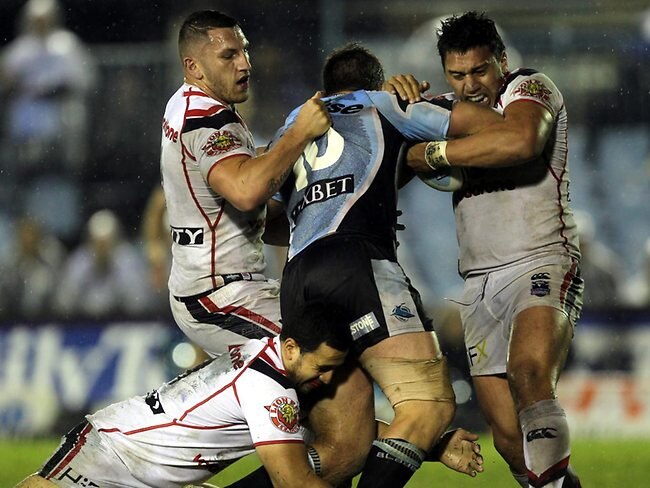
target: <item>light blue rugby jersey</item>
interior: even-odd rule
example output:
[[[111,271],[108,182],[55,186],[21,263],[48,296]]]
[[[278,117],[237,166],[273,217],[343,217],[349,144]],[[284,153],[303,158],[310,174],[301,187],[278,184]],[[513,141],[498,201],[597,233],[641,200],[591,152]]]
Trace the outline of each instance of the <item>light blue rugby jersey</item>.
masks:
[[[292,173],[279,192],[285,204],[291,230],[288,260],[316,241],[332,234],[345,234],[371,240],[383,248],[394,258],[396,246],[395,228],[397,217],[397,181],[398,163],[404,143],[445,139],[449,126],[452,102],[444,99],[423,100],[413,104],[409,104],[386,92],[361,90],[324,99],[333,121],[332,128],[324,135],[309,145],[295,164]],[[293,124],[298,112],[299,107],[290,114],[274,141]]]

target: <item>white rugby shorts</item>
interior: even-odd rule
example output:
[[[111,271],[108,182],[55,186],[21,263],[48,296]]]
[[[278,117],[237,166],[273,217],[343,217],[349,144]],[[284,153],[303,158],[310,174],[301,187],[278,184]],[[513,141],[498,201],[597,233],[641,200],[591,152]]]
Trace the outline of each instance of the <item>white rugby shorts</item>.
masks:
[[[190,340],[212,356],[228,351],[229,346],[240,345],[247,339],[277,336],[281,331],[280,312],[280,286],[278,280],[268,280],[255,281],[234,281],[203,296],[189,300],[170,296],[171,311],[178,326]]]
[[[39,474],[57,486],[63,488],[95,487],[108,488],[118,488],[127,486],[137,488],[146,488],[150,486],[133,477],[123,462],[103,440],[99,433],[85,420],[65,435],[59,448],[45,464]]]
[[[576,260],[567,256],[546,256],[483,274],[470,276],[465,281],[464,291],[462,299],[454,302],[460,305],[460,312],[464,333],[465,344],[471,376],[502,374],[506,372],[509,340],[514,319],[522,311],[535,306],[547,306],[563,312],[574,328],[582,308],[583,282],[579,275],[579,266]]]

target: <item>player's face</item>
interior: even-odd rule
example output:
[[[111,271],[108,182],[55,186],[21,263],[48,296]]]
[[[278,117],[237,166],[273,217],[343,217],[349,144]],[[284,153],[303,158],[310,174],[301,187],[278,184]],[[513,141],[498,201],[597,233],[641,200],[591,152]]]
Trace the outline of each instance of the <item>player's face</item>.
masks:
[[[332,379],[333,373],[335,368],[343,363],[346,355],[346,353],[333,348],[323,343],[314,351],[298,355],[289,373],[296,386],[296,389],[302,393],[306,393],[324,384],[328,384]]]
[[[486,45],[469,50],[465,53],[453,52],[447,53],[445,59],[445,76],[455,94],[460,100],[472,102],[490,107],[494,105],[498,92],[502,85],[504,74],[507,70],[507,59],[505,53],[498,60]]]
[[[200,87],[205,90],[213,97],[229,104],[241,103],[247,100],[251,67],[248,49],[249,43],[239,26],[234,28],[216,28],[208,31],[209,41],[203,45],[198,54],[195,61],[201,73]]]

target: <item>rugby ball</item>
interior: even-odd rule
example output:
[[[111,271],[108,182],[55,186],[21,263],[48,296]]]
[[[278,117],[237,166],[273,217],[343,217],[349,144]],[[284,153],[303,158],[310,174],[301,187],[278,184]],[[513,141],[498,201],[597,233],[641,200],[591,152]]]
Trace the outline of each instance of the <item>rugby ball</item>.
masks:
[[[439,191],[448,192],[458,191],[463,188],[466,176],[465,170],[463,168],[452,166],[448,166],[437,170],[424,173],[417,173],[417,176],[427,185]]]

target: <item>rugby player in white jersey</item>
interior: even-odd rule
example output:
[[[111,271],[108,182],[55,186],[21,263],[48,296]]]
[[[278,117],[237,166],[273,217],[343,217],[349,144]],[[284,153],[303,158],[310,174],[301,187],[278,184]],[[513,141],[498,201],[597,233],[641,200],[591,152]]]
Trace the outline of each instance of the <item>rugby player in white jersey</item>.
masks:
[[[305,392],[330,382],[336,367],[342,364],[353,339],[346,323],[335,324],[330,310],[327,316],[317,307],[312,307],[303,314],[304,319],[293,331],[286,326],[278,337],[260,339],[251,339],[216,358],[207,361],[147,394],[116,403],[90,415],[63,438],[60,446],[39,472],[20,483],[16,488],[59,487],[116,487],[180,487],[190,483],[202,483],[241,457],[256,451],[275,487],[331,487],[311,470],[298,417],[300,408],[297,391]]]
[[[172,238],[172,264],[169,282],[171,308],[178,325],[194,342],[213,355],[227,350],[228,346],[241,344],[243,338],[259,338],[277,335],[280,330],[279,309],[276,303],[279,287],[278,282],[266,280],[263,274],[265,265],[262,249],[267,200],[275,193],[295,160],[309,142],[326,131],[331,123],[327,111],[317,95],[306,102],[295,130],[281,141],[282,146],[257,156],[251,133],[235,108],[235,104],[247,101],[251,68],[247,40],[236,20],[217,11],[200,11],[189,15],[179,31],[179,46],[185,81],[167,104],[163,120],[161,151],[162,180]]]
[[[460,251],[459,270],[465,281],[464,297],[459,302],[470,369],[480,406],[493,432],[494,443],[521,487],[579,487],[581,482],[569,466],[570,451],[569,432],[566,415],[556,397],[556,384],[564,365],[582,303],[583,282],[580,278],[578,236],[569,203],[569,179],[567,149],[567,116],[562,94],[547,76],[527,68],[508,72],[506,49],[491,20],[483,14],[472,12],[446,19],[438,33],[438,47],[446,78],[454,92],[447,97],[492,107],[504,116],[504,122],[465,138],[413,146],[409,152],[410,163],[443,172],[454,166],[467,167],[465,185],[452,196]],[[416,99],[418,84],[411,77],[397,76],[389,81],[405,99]]]

